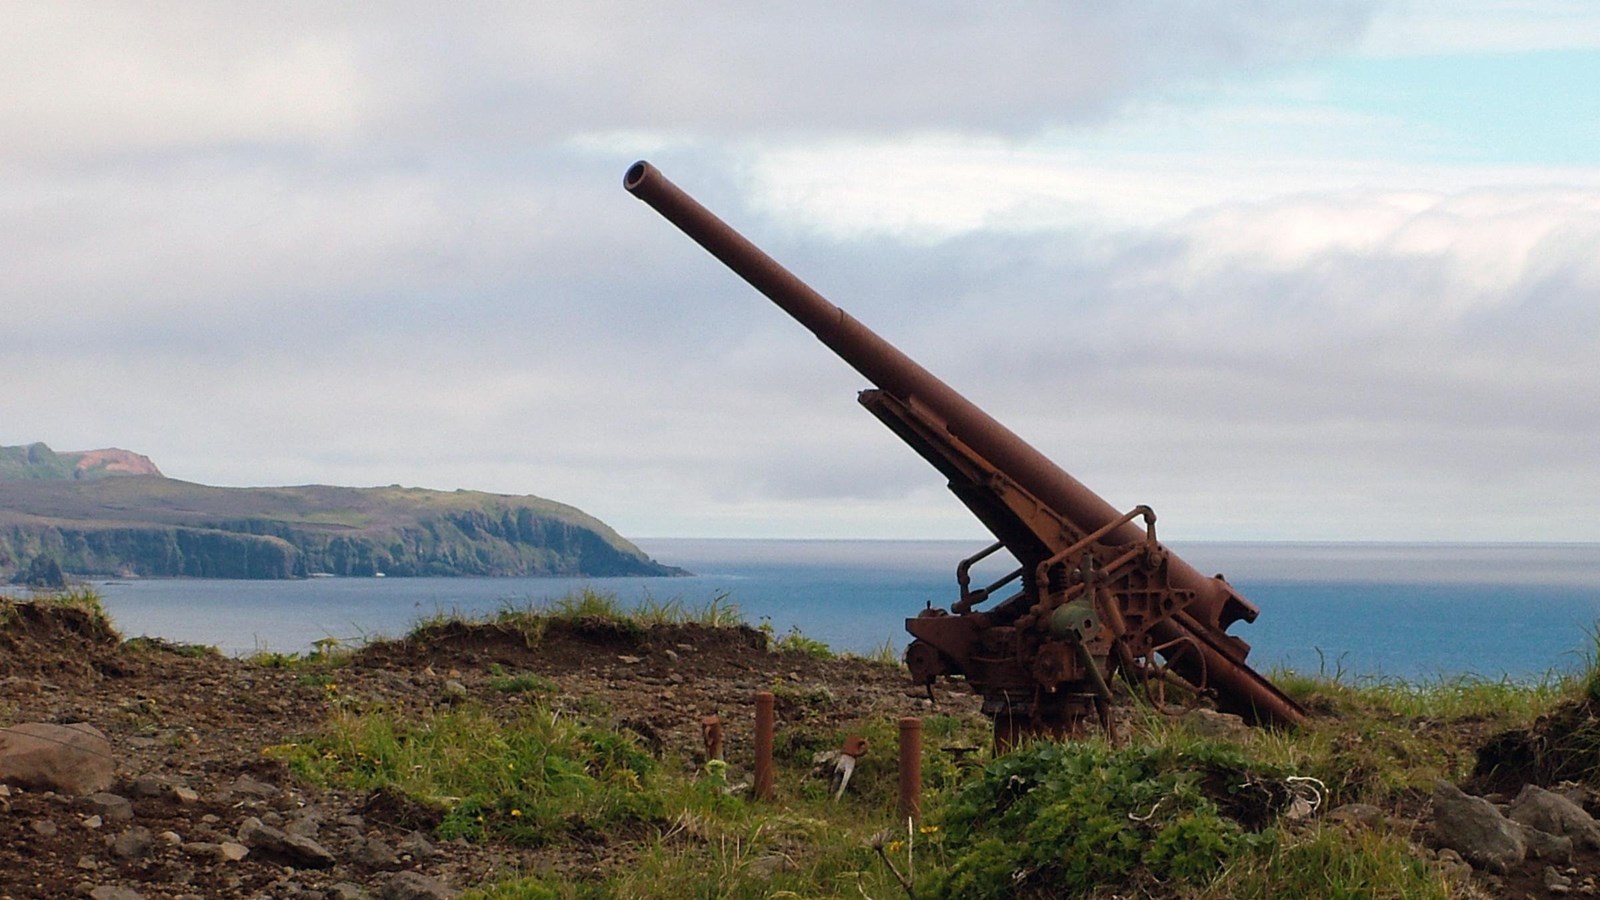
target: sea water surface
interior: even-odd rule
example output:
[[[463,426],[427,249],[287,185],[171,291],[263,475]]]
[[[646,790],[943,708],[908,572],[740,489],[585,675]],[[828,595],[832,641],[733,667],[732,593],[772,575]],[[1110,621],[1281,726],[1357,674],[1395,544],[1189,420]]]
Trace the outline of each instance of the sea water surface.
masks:
[[[422,618],[441,613],[482,617],[508,607],[540,606],[584,587],[613,594],[628,608],[644,601],[677,602],[692,611],[714,601],[734,605],[750,624],[768,623],[780,634],[796,629],[841,651],[869,654],[887,644],[897,652],[905,645],[904,619],[930,604],[947,607],[955,598],[954,565],[982,545],[950,541],[642,539],[635,542],[655,559],[696,573],[679,578],[325,578],[291,581],[161,579],[97,582],[108,612],[123,634],[210,645],[234,655],[266,650],[299,654],[326,638],[346,643],[403,635]],[[1280,668],[1350,677],[1397,677],[1415,681],[1468,675],[1524,681],[1585,666],[1592,655],[1600,609],[1600,544],[1413,544],[1175,543],[1172,549],[1205,573],[1221,573],[1262,611],[1255,624],[1237,623],[1230,631],[1252,644],[1249,662],[1262,671]],[[974,583],[1002,575],[1008,560],[991,562]]]

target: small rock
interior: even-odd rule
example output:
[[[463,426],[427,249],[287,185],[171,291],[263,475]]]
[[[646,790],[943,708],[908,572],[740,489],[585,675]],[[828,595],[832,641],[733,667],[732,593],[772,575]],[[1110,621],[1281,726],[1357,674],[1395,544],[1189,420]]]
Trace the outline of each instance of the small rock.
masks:
[[[675,671],[670,673],[667,675],[667,679],[671,684],[680,685],[684,683],[685,679],[683,675]]]
[[[143,775],[136,778],[130,783],[128,792],[134,797],[147,798],[159,797],[171,789],[171,785],[164,779],[158,776],[150,775]]]
[[[616,658],[623,663],[629,665],[639,664],[642,661],[642,657],[627,655],[620,655]]]
[[[113,841],[111,847],[112,853],[118,857],[126,859],[135,859],[147,856],[154,844],[154,836],[148,828],[141,826],[134,826],[118,835]]]
[[[257,780],[245,774],[241,774],[228,789],[231,794],[268,799],[278,796],[281,792],[278,787]]]
[[[87,893],[92,900],[144,900],[144,895],[132,889],[118,886],[102,885],[94,888]]]
[[[249,848],[238,842],[226,841],[217,845],[217,855],[222,859],[229,862],[237,862],[243,860],[250,852]]]
[[[92,830],[101,828],[103,825],[102,817],[98,815],[92,815],[83,819],[81,823],[84,827]]]
[[[158,835],[158,839],[169,846],[178,846],[182,844],[182,837],[177,833],[171,830],[162,832]]]
[[[350,882],[338,882],[327,889],[325,896],[330,900],[366,900],[369,896],[365,890],[359,886]]]
[[[194,790],[185,786],[179,785],[174,785],[172,789],[174,797],[184,804],[191,804],[199,801],[199,794]]]
[[[351,859],[359,864],[368,866],[372,868],[387,868],[399,865],[400,861],[398,856],[394,849],[380,839],[373,838],[362,840],[351,854]]]
[[[670,662],[677,662],[679,659],[679,654],[675,651],[671,649],[664,649],[663,652]]]
[[[469,692],[467,688],[460,680],[450,679],[444,682],[443,691],[447,699],[452,700],[460,700],[465,699],[469,696]]]
[[[93,856],[87,855],[79,857],[76,863],[76,867],[81,870],[90,871],[97,869],[99,865],[97,860]]]
[[[1439,850],[1436,857],[1441,866],[1445,870],[1446,874],[1457,875],[1461,877],[1471,877],[1471,866],[1454,850],[1446,847]]]
[[[314,840],[303,836],[288,834],[276,828],[263,824],[259,818],[249,817],[241,825],[238,833],[239,841],[249,847],[260,851],[265,855],[279,857],[295,865],[312,868],[324,868],[333,865],[334,857],[328,850]]]
[[[395,874],[381,887],[380,896],[385,900],[446,900],[457,896],[457,892],[439,880],[411,871],[403,871]]]
[[[423,835],[419,832],[413,832],[398,843],[397,848],[399,853],[408,854],[417,860],[428,860],[437,856],[438,852],[434,845]]]
[[[292,817],[283,827],[286,832],[312,838],[316,838],[320,829],[321,822],[319,813],[309,810],[303,810]]]
[[[37,834],[43,837],[51,837],[57,834],[59,829],[54,821],[46,819],[34,819],[30,824],[30,828]]]
[[[1566,864],[1572,860],[1573,840],[1569,837],[1555,835],[1518,823],[1529,857]]]
[[[123,797],[115,794],[100,792],[92,794],[83,800],[83,805],[97,814],[106,822],[121,822],[133,820],[134,814],[130,801]]]
[[[1544,886],[1551,894],[1565,894],[1570,893],[1572,886],[1572,879],[1558,871],[1552,866],[1548,866],[1544,869],[1543,876]]]
[[[1342,822],[1348,822],[1370,828],[1383,822],[1385,815],[1382,809],[1374,805],[1362,803],[1347,803],[1328,812],[1327,819],[1331,821]]]

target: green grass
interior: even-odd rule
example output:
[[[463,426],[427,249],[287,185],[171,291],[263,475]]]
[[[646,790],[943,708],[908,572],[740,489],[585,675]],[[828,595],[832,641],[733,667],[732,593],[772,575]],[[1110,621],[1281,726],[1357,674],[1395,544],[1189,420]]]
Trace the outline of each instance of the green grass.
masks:
[[[529,673],[514,675],[492,675],[486,682],[489,688],[498,692],[511,694],[550,695],[557,691],[557,685],[548,678]]]
[[[937,712],[924,716],[923,821],[910,829],[896,815],[898,722],[887,716],[862,716],[837,729],[780,725],[777,802],[757,802],[728,782],[734,767],[674,755],[652,758],[626,733],[611,728],[608,710],[562,697],[554,679],[490,666],[486,683],[491,691],[527,695],[533,702],[498,712],[472,704],[404,718],[394,711],[334,709],[327,724],[301,741],[272,750],[307,779],[353,789],[386,791],[434,813],[436,837],[571,850],[604,843],[608,863],[576,881],[569,872],[525,872],[470,891],[468,897],[894,897],[911,887],[917,897],[1176,895],[1196,897],[1448,897],[1462,891],[1419,853],[1420,836],[1398,829],[1333,824],[1323,814],[1347,802],[1371,803],[1405,820],[1434,779],[1465,780],[1485,739],[1600,696],[1600,675],[1589,671],[1523,683],[1468,677],[1405,681],[1275,672],[1274,681],[1314,712],[1305,726],[1292,730],[1251,729],[1219,739],[1146,708],[1131,711],[1126,742],[1035,743],[996,759],[985,723]],[[608,622],[632,629],[724,618],[726,597],[699,611],[672,600],[625,610],[613,594],[585,591],[537,608],[505,609],[485,623],[538,639],[553,621]],[[823,781],[807,778],[815,751],[836,749],[850,732],[869,740],[846,797],[835,803]],[[768,626],[770,649],[826,657],[832,652],[797,632],[774,639]],[[781,681],[796,703],[828,705],[832,699]],[[1296,791],[1316,806],[1310,817],[1285,818]]]
[[[918,897],[1088,896],[1145,891],[1201,897],[1447,897],[1455,890],[1402,832],[1283,819],[1288,784],[1311,778],[1320,812],[1355,799],[1395,810],[1433,777],[1461,778],[1472,746],[1453,741],[1462,731],[1522,724],[1581,693],[1587,679],[1562,679],[1526,686],[1461,678],[1411,685],[1391,681],[1363,683],[1283,676],[1297,697],[1319,699],[1326,711],[1297,731],[1250,730],[1230,739],[1209,738],[1147,710],[1136,712],[1130,741],[1118,747],[1096,738],[1068,744],[1041,742],[993,759],[983,725],[956,716],[930,715],[924,719],[924,820],[910,830],[895,817],[897,724],[889,718],[861,720],[851,727],[870,741],[844,800],[833,802],[823,782],[805,779],[813,750],[838,747],[845,731],[805,732],[797,727],[778,743],[778,802],[765,804],[727,790],[727,767],[646,755],[630,737],[578,716],[553,714],[542,706],[504,719],[474,706],[407,720],[383,711],[358,716],[340,710],[316,736],[273,750],[305,778],[360,790],[390,790],[437,814],[437,837],[557,847],[602,839],[619,861],[586,881],[532,872],[476,888],[468,897],[893,897],[908,879]],[[501,671],[491,675],[493,689],[549,696],[554,683]],[[980,747],[967,755],[941,752],[946,746]],[[580,600],[568,609],[595,610]]]
[[[652,783],[658,766],[624,734],[590,727],[539,708],[511,720],[494,720],[478,708],[465,708],[406,721],[385,710],[361,715],[337,713],[322,733],[305,742],[272,748],[271,754],[283,759],[299,774],[312,780],[367,791],[392,791],[442,815],[436,832],[440,838],[499,839],[526,845],[542,845],[591,828],[604,832],[660,820],[664,810]]]
[[[738,606],[730,600],[730,594],[720,591],[703,604],[689,607],[680,597],[660,602],[647,593],[636,607],[628,613],[631,618],[645,625],[672,625],[695,624],[711,627],[734,627],[745,624]]]
[[[781,636],[776,634],[775,629],[770,620],[763,618],[758,630],[766,637],[769,650],[773,652],[792,652],[823,660],[835,658],[835,653],[826,643],[807,636],[796,626],[792,626],[790,630]]]
[[[245,657],[246,661],[265,668],[287,669],[296,668],[338,666],[348,663],[366,640],[348,641],[326,636],[313,642],[312,650],[306,653],[273,651],[265,648],[259,649]]]
[[[185,658],[219,657],[221,653],[215,646],[169,642],[163,639],[144,636],[127,639],[124,644],[130,651],[145,653],[162,653]]]
[[[647,595],[634,607],[627,607],[615,593],[586,587],[554,599],[522,604],[508,603],[489,616],[467,617],[457,612],[440,610],[414,621],[408,637],[425,640],[430,633],[454,626],[487,626],[520,635],[528,647],[536,646],[552,622],[573,625],[608,624],[625,631],[642,635],[647,629],[660,626],[697,625],[716,628],[737,627],[745,624],[738,607],[726,593],[719,593],[701,605],[688,605],[680,598],[662,601]]]

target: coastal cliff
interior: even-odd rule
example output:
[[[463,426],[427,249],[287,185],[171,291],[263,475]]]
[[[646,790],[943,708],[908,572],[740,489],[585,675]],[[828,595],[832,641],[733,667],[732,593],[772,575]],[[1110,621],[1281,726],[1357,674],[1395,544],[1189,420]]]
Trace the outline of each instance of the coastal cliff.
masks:
[[[571,506],[537,497],[399,487],[353,488],[318,485],[259,488],[212,487],[164,477],[147,458],[125,451],[54,452],[43,444],[0,448],[0,577],[28,571],[36,558],[50,558],[71,575],[272,579],[317,576],[500,576],[533,575],[594,576],[674,575],[682,571],[655,562],[603,522]]]

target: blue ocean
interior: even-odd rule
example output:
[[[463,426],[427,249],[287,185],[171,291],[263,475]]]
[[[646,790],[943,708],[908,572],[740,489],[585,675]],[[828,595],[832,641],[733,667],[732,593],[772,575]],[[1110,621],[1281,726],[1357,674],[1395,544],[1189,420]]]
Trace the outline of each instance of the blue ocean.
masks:
[[[755,540],[648,539],[635,542],[657,560],[695,572],[691,577],[604,579],[531,578],[315,579],[293,581],[145,580],[96,583],[121,633],[212,645],[234,656],[259,651],[304,652],[328,637],[346,643],[403,635],[421,618],[444,612],[476,617],[511,607],[537,606],[585,587],[614,594],[625,607],[649,600],[698,608],[714,601],[733,604],[750,624],[769,623],[780,634],[796,629],[839,650],[867,654],[888,643],[898,652],[906,643],[903,620],[930,604],[947,607],[956,597],[954,565],[981,544],[942,541]],[[1189,543],[1172,548],[1204,573],[1221,573],[1262,611],[1258,621],[1231,629],[1254,647],[1248,660],[1257,668],[1421,681],[1465,675],[1525,681],[1585,666],[1592,657],[1600,611],[1600,544]],[[975,583],[1004,574],[1007,559],[978,574]]]

